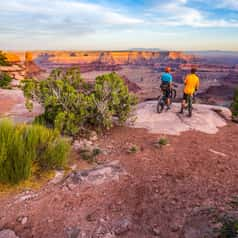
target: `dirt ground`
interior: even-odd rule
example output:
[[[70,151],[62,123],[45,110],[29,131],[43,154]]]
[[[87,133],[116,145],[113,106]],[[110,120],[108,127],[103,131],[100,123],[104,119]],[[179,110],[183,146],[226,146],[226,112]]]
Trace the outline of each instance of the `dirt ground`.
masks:
[[[197,132],[186,132],[179,136],[166,136],[170,144],[159,148],[154,145],[163,135],[156,134],[150,134],[143,129],[115,128],[99,139],[98,144],[105,153],[99,156],[98,162],[103,163],[107,161],[119,160],[121,166],[126,172],[117,180],[109,180],[99,185],[81,183],[69,184],[62,182],[56,185],[50,184],[37,191],[26,192],[22,195],[1,196],[0,201],[0,230],[8,228],[13,229],[20,238],[26,238],[95,237],[107,237],[150,238],[154,237],[171,238],[182,237],[181,232],[186,219],[197,208],[217,208],[226,210],[232,197],[238,195],[238,145],[238,125],[230,123],[216,134],[210,135]],[[134,153],[128,153],[128,149],[135,145],[139,150]]]

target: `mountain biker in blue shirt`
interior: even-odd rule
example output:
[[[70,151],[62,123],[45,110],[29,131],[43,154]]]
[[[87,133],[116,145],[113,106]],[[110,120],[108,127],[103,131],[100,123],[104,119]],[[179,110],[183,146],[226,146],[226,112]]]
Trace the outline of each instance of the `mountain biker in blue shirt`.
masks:
[[[167,104],[167,108],[170,109],[171,99],[171,90],[172,86],[173,78],[170,72],[171,72],[171,68],[170,67],[166,67],[164,73],[162,73],[161,80],[161,85],[160,87],[163,92],[163,94],[164,92],[167,100],[166,102]]]

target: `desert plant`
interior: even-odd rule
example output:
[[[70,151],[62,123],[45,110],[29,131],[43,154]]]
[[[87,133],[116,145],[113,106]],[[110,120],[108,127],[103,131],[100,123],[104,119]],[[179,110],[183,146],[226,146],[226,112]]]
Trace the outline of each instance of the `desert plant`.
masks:
[[[136,145],[132,145],[128,150],[129,155],[130,154],[134,154],[137,153],[139,149],[138,148]]]
[[[80,151],[80,155],[82,159],[89,162],[90,163],[96,162],[97,160],[97,156],[101,154],[101,152],[100,148],[95,148],[91,150],[89,149],[85,149]]]
[[[0,72],[0,88],[9,88],[10,84],[12,80],[12,77],[8,74],[4,72]]]
[[[238,88],[235,90],[233,102],[231,106],[232,115],[234,120],[238,122]]]
[[[167,138],[160,138],[159,140],[154,143],[154,146],[158,148],[161,148],[163,146],[169,145],[167,144],[169,143]]]
[[[95,92],[96,112],[96,119],[95,123],[101,125],[106,128],[112,127],[113,117],[117,117],[120,123],[124,123],[128,118],[131,111],[133,105],[137,103],[136,97],[129,93],[128,88],[125,84],[124,80],[115,73],[111,73],[109,74],[96,77]]]
[[[22,124],[16,125],[12,122],[8,120],[2,120],[0,123],[0,182],[10,183],[14,184],[26,179],[31,175],[33,164],[37,165],[42,170],[53,169],[63,167],[66,161],[70,146],[66,140],[60,137],[59,132],[55,130],[51,130],[39,125],[26,125]]]
[[[63,134],[74,135],[80,132],[84,132],[90,128],[94,127],[103,129],[112,127],[113,123],[113,118],[116,116],[121,123],[125,122],[128,117],[132,107],[137,102],[133,95],[129,94],[128,89],[121,78],[114,73],[98,77],[94,86],[86,83],[84,81],[81,77],[79,69],[72,68],[65,71],[59,69],[52,71],[52,72],[48,79],[40,81],[32,80],[25,80],[23,86],[23,90],[27,100],[27,106],[30,111],[32,108],[32,101],[37,101],[44,107],[45,111],[37,120],[50,125],[55,128],[59,129]]]
[[[220,231],[219,237],[222,238],[236,238],[238,235],[238,220],[234,219],[230,217],[225,217],[223,220],[223,225]]]
[[[1,121],[0,126],[0,181],[3,182],[16,183],[29,177],[31,173],[32,160],[31,151],[28,151],[24,142],[23,133],[23,128],[21,127],[16,128],[11,122],[7,121]]]
[[[0,52],[0,66],[10,66],[10,64],[7,59],[7,58],[3,52],[1,50]]]
[[[168,143],[168,139],[164,138],[160,138],[158,142],[161,146],[167,145]]]

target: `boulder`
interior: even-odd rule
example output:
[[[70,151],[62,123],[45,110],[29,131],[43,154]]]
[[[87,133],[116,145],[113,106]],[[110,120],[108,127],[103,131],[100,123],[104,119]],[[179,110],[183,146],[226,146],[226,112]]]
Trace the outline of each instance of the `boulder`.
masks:
[[[0,233],[0,238],[19,238],[15,233],[15,232],[9,229],[5,229],[7,230],[1,230]]]

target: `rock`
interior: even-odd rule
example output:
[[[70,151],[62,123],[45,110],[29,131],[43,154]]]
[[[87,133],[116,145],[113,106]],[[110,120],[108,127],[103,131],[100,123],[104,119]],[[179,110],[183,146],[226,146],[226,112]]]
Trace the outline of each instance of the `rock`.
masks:
[[[86,153],[86,152],[90,154],[94,153],[96,148],[100,150],[96,144],[93,144],[93,142],[89,140],[84,139],[80,141],[77,141],[79,140],[74,141],[73,146],[72,146],[75,151],[79,153]]]
[[[171,225],[171,231],[174,232],[178,232],[181,228],[182,227],[176,224],[173,225]]]
[[[72,147],[75,151],[79,151],[80,150],[82,145],[81,144],[78,140],[75,140]]]
[[[0,231],[0,238],[18,238],[20,237],[16,236],[15,232],[11,230],[8,229]]]
[[[117,221],[114,226],[113,230],[116,235],[121,235],[126,233],[130,230],[132,225],[130,220],[126,218],[123,219],[118,221]]]
[[[77,169],[77,164],[74,164],[69,167],[74,171]]]
[[[214,214],[210,214],[208,211],[204,210],[201,210],[197,212],[188,217],[187,218],[185,223],[182,229],[180,236],[180,238],[213,238],[218,237],[214,232],[214,228],[212,227],[214,223],[214,215],[216,216],[214,212]]]
[[[64,171],[57,171],[55,172],[55,176],[50,182],[50,183],[55,184],[57,184],[61,182],[64,177]]]
[[[14,89],[10,90],[0,89],[0,101],[5,104],[1,104],[0,110],[0,114],[5,116],[5,115],[11,119],[15,122],[32,122],[36,116],[42,113],[43,111],[42,107],[39,104],[35,103],[32,112],[29,112],[25,106],[25,99],[22,90],[18,89]]]
[[[22,225],[25,225],[27,223],[28,219],[27,217],[23,217],[22,221],[21,222]]]
[[[101,224],[101,222],[96,228],[94,232],[93,231],[93,235],[92,238],[103,238],[109,233],[109,229],[107,228],[105,224]]]
[[[39,195],[35,193],[30,191],[27,191],[23,193],[18,196],[17,197],[16,203],[20,202],[29,201],[37,197]]]
[[[160,236],[161,232],[159,228],[160,227],[155,227],[152,229],[152,233],[156,236]]]
[[[15,220],[18,220],[16,221],[22,224],[23,225],[25,225],[27,223],[28,219],[29,218],[25,216],[21,216],[19,217]]]
[[[98,166],[96,168],[77,172],[75,171],[70,175],[69,180],[67,180],[68,183],[72,183],[70,182],[77,183],[84,182],[95,185],[103,184],[104,182],[113,180],[117,181],[118,180],[120,175],[125,175],[126,173],[121,167],[119,164],[119,161],[114,161],[109,163]]]
[[[68,183],[70,184],[67,184],[68,189],[71,191],[73,191],[76,187],[76,185],[72,183]]]
[[[82,231],[78,234],[77,238],[90,238],[91,236],[87,233],[89,232]]]
[[[95,141],[99,140],[98,139],[97,133],[94,131],[92,131],[90,135],[90,136],[89,140],[94,142]]]
[[[227,125],[227,123],[223,116],[221,116],[213,110],[220,110],[226,114],[230,114],[230,110],[228,108],[208,105],[196,104],[194,106],[193,114],[191,118],[188,117],[186,112],[182,115],[178,114],[180,108],[180,104],[176,103],[172,103],[171,110],[165,113],[157,114],[156,109],[157,101],[151,101],[149,102],[144,102],[139,104],[136,109],[135,114],[136,119],[134,124],[129,126],[136,128],[144,128],[149,130],[149,132],[156,133],[174,135],[179,135],[183,132],[191,130],[195,130],[209,134],[213,134],[217,133],[219,128]]]
[[[86,220],[89,222],[93,222],[97,220],[98,214],[97,210],[92,212],[86,216]]]
[[[217,222],[219,223],[215,223],[213,226],[213,229],[220,230],[222,228],[223,224],[221,222]]]
[[[111,234],[112,233],[108,233],[106,234],[101,238],[115,238],[115,235]]]
[[[73,228],[68,228],[66,231],[67,237],[70,238],[80,238],[78,237],[82,238],[79,236],[81,232],[80,233],[80,228],[76,227],[71,227]]]

